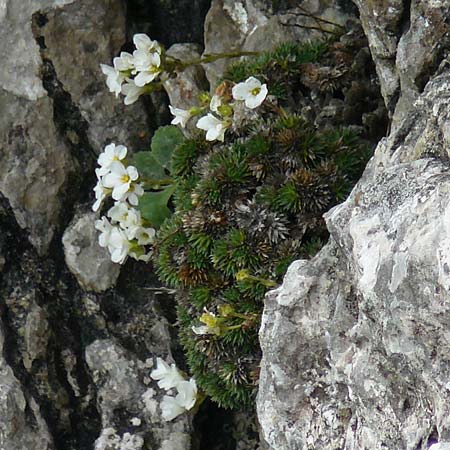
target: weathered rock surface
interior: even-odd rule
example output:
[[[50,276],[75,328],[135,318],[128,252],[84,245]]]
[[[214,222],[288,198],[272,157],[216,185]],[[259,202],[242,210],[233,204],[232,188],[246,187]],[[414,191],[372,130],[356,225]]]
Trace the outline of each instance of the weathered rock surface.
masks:
[[[162,419],[159,404],[165,392],[153,381],[149,377],[153,361],[149,359],[145,362],[133,358],[122,348],[111,340],[97,340],[86,348],[86,361],[89,366],[98,389],[99,407],[101,412],[103,429],[102,434],[96,442],[95,450],[111,450],[115,448],[114,443],[128,444],[127,450],[141,450],[146,442],[147,447],[165,450],[187,450],[191,449],[190,440],[190,433],[191,429],[190,420],[186,415],[179,416],[175,421],[166,422]]]
[[[169,357],[175,348],[165,315],[173,315],[170,297],[158,295],[156,278],[149,267],[126,264],[121,272],[98,247],[93,214],[72,216],[90,201],[95,180],[94,170],[96,157],[107,142],[125,143],[132,150],[140,150],[148,144],[148,122],[152,121],[151,102],[140,102],[127,108],[108,91],[98,64],[108,64],[126,42],[126,8],[122,0],[53,0],[23,1],[7,0],[0,3],[0,35],[3,45],[0,51],[4,63],[0,69],[0,188],[0,318],[0,449],[5,450],[92,450],[99,439],[109,436],[118,449],[142,447],[184,449],[190,446],[190,425],[182,420],[172,424],[142,425],[136,433],[125,412],[108,410],[107,398],[127,399],[130,410],[137,413],[146,407],[141,399],[131,406],[133,397],[115,373],[99,378],[96,369],[114,366],[117,358],[131,364],[158,356]],[[143,381],[150,369],[140,363],[138,391],[145,393],[148,387]],[[91,369],[87,362],[86,348],[98,350],[97,359]],[[108,352],[94,346],[98,342],[112,343]],[[102,380],[110,380],[111,392],[99,384]],[[156,429],[149,438],[148,427]]]
[[[450,184],[448,151],[450,91],[450,71],[444,62],[409,111],[398,115],[398,125],[389,137],[381,141],[362,178],[346,201],[329,212],[325,217],[331,237],[327,246],[311,261],[297,261],[290,268],[282,286],[268,295],[260,334],[263,356],[258,405],[259,417],[265,438],[274,449],[287,450],[321,449],[370,450],[376,449],[427,450],[431,444],[448,442],[450,438],[450,360],[447,349],[449,344],[450,282]]]
[[[2,355],[0,358],[0,377],[1,381],[0,390],[0,442],[1,448],[15,450],[35,449],[52,450],[55,448],[46,423],[43,419],[40,413],[39,407],[33,397],[25,396],[19,381],[14,375],[13,371]],[[5,343],[3,327],[0,323],[0,354],[2,354]]]
[[[241,51],[263,51],[270,50],[281,43],[289,41],[307,40],[326,37],[327,31],[339,29],[352,15],[350,10],[346,11],[338,6],[333,0],[323,0],[302,2],[301,8],[294,8],[274,12],[271,3],[260,0],[244,0],[240,1],[228,0],[213,0],[205,21],[205,54]],[[225,59],[204,65],[206,74],[212,88],[214,88],[225,68],[232,63],[234,59]]]
[[[389,1],[389,8],[382,2],[355,0],[360,12],[361,21],[367,35],[373,58],[377,67],[377,72],[380,79],[381,89],[388,110],[393,114],[397,106],[398,112],[396,116],[400,117],[411,108],[413,102],[422,91],[425,85],[438,66],[448,46],[449,30],[448,17],[450,13],[450,6],[446,0],[439,0],[430,2],[419,0],[406,1],[402,0]]]
[[[29,231],[29,239],[42,256],[46,252],[65,212],[63,206],[64,198],[73,194],[80,163],[92,168],[95,157],[106,143],[111,141],[142,146],[148,137],[147,128],[147,117],[141,103],[126,109],[122,103],[109,93],[99,67],[99,63],[109,63],[125,41],[125,20],[123,3],[119,0],[90,1],[86,0],[48,0],[16,2],[8,0],[0,10],[0,37],[3,43],[0,55],[5,62],[0,72],[0,162],[3,168],[0,178],[0,192],[9,200],[19,225]]]
[[[120,273],[120,265],[112,262],[108,249],[100,247],[98,243],[98,233],[95,228],[95,224],[98,214],[90,212],[76,216],[64,233],[62,240],[64,249],[65,261],[69,269],[75,276],[81,287],[88,291],[92,291],[101,292],[114,286]]]
[[[206,79],[204,70],[202,66],[193,66],[183,71],[176,73],[176,77],[168,79],[164,83],[164,87],[169,97],[170,103],[173,107],[184,109],[188,109],[194,106],[198,106],[199,102],[198,96],[203,91],[208,90],[208,83]],[[184,62],[189,61],[195,61],[201,57],[201,49],[198,45],[192,44],[174,44],[167,50],[167,54],[172,57],[180,60]]]

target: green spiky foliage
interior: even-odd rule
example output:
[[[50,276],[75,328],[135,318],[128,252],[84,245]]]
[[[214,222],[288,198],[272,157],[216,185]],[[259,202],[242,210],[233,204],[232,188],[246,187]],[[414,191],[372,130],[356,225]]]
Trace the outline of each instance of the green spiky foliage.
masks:
[[[333,60],[332,47],[323,43],[301,44],[285,44],[273,52],[231,67],[224,77],[231,82],[240,82],[251,74],[265,81],[274,99],[268,99],[251,119],[227,131],[225,143],[209,143],[199,136],[186,140],[174,150],[171,164],[175,188],[172,199],[174,214],[161,225],[154,247],[155,265],[160,279],[178,292],[178,319],[180,339],[185,351],[188,365],[200,388],[217,403],[226,408],[244,408],[254,403],[261,354],[257,337],[265,293],[280,282],[292,260],[313,256],[328,238],[322,215],[334,205],[343,200],[360,176],[370,154],[369,145],[349,127],[335,126],[332,120],[324,126],[313,123],[301,113],[303,106],[312,104],[307,97],[315,88],[317,100],[324,104],[331,91],[323,87],[327,80],[326,73],[335,73],[332,66],[321,72],[320,59]],[[333,89],[345,89],[348,73],[339,61],[343,79],[333,79]],[[323,77],[317,87],[308,84],[313,69],[319,71]],[[299,91],[305,100],[297,101]],[[361,115],[355,120],[361,124]]]

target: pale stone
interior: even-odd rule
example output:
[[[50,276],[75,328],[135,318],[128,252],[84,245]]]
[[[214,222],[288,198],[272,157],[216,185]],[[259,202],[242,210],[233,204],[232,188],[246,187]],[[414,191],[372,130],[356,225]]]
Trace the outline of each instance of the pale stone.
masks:
[[[92,212],[79,215],[76,217],[65,231],[62,240],[66,264],[75,277],[82,288],[98,292],[104,291],[114,286],[120,273],[121,266],[112,262],[108,249],[100,247],[98,243],[98,237],[99,233],[95,228],[95,223],[98,218],[97,214]]]

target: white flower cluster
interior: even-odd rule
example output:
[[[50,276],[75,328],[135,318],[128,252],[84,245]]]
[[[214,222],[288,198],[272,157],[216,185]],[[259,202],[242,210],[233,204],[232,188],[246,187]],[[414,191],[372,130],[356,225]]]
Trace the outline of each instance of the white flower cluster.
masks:
[[[193,408],[196,402],[197,396],[197,387],[194,377],[187,381],[174,364],[169,366],[163,359],[157,357],[157,368],[151,372],[151,378],[158,381],[158,386],[167,391],[173,388],[177,390],[177,396],[165,395],[161,402],[162,417],[167,421],[171,421],[179,415]]]
[[[104,152],[99,155],[98,162],[99,166],[96,170],[98,180],[94,189],[96,200],[92,208],[95,212],[99,210],[104,200],[110,195],[115,202],[107,213],[108,218],[104,216],[95,223],[96,230],[100,230],[99,241],[100,246],[108,248],[113,262],[123,264],[129,255],[138,260],[148,261],[151,255],[144,247],[153,242],[155,232],[154,228],[144,226],[140,212],[134,207],[138,205],[138,198],[145,192],[138,182],[139,175],[137,169],[133,166],[127,166],[123,163],[127,153],[127,148],[122,145],[109,144],[105,148]]]
[[[121,93],[125,96],[124,101],[125,105],[129,105],[137,101],[140,95],[147,91],[147,86],[158,78],[162,71],[161,62],[161,58],[163,50],[160,44],[156,41],[151,40],[146,34],[135,34],[133,40],[136,50],[131,54],[127,52],[121,52],[119,57],[113,58],[113,66],[109,66],[104,64],[100,65],[102,71],[107,77],[106,83],[110,91],[117,96]]]
[[[219,140],[223,143],[224,139],[225,131],[231,126],[232,104],[227,104],[223,96],[216,94],[211,97],[209,106],[210,112],[198,120],[196,127],[206,131],[206,140],[211,141]],[[254,77],[249,77],[246,81],[236,84],[232,89],[232,98],[236,101],[243,101],[246,107],[250,109],[254,109],[261,105],[265,99],[268,93],[267,85],[262,83]],[[187,110],[176,108],[170,105],[170,111],[174,117],[171,123],[175,125],[179,124],[183,129],[190,118],[198,112],[198,108],[194,108]]]

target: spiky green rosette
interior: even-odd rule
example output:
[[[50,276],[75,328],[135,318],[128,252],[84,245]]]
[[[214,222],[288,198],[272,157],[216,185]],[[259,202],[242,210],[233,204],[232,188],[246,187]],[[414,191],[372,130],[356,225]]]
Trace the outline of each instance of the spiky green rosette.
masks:
[[[328,237],[322,216],[332,206],[343,200],[360,175],[369,155],[366,145],[348,128],[329,125],[320,127],[306,120],[300,112],[305,102],[298,101],[299,91],[303,97],[314,89],[302,82],[306,71],[320,70],[317,62],[322,58],[332,59],[330,48],[323,44],[283,45],[277,52],[232,68],[228,73],[229,80],[237,82],[250,75],[264,79],[275,98],[267,100],[250,119],[228,131],[224,144],[210,144],[200,137],[187,140],[175,149],[172,160],[172,172],[177,187],[173,199],[175,214],[164,222],[158,233],[154,248],[157,271],[162,281],[178,290],[178,315],[181,341],[186,353],[188,365],[199,386],[215,401],[224,407],[240,408],[250,406],[255,396],[260,356],[258,334],[265,293],[281,282],[289,264],[294,260],[313,254]],[[323,87],[327,77],[322,70],[325,81],[318,86],[316,99],[325,98],[330,92]],[[334,84],[342,83],[340,97],[346,81],[335,74]]]

